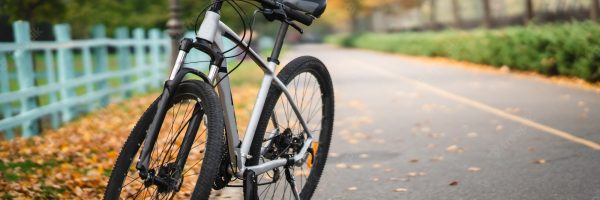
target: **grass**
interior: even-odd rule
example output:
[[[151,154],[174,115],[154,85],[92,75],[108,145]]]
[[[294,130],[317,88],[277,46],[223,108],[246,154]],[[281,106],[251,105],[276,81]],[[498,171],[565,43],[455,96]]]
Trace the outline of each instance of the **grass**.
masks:
[[[34,163],[33,161],[27,160],[26,161],[18,162],[14,162],[4,163],[0,162],[0,173],[1,173],[5,176],[4,179],[8,181],[14,182],[19,181],[20,177],[19,173],[14,173],[12,169],[18,168],[20,172],[27,173],[32,173],[36,171],[36,169],[41,169],[53,167],[58,165],[58,162],[51,160],[48,162],[41,164]]]
[[[562,75],[578,77],[591,82],[600,82],[600,28],[600,24],[592,22],[572,22],[574,23],[560,24],[532,25],[524,27],[513,27],[495,30],[485,30],[481,29],[471,31],[449,30],[437,32],[369,33],[357,35],[337,35],[326,38],[327,42],[349,47],[363,48],[381,51],[411,55],[437,57],[446,57],[461,61],[465,61],[499,67],[505,66],[519,70],[535,71],[547,75]]]

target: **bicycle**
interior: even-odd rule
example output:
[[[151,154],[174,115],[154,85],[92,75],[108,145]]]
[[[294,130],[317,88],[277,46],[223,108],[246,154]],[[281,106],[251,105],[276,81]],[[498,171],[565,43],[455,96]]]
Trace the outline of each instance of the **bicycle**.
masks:
[[[214,0],[206,13],[195,39],[185,38],[181,40],[178,55],[169,77],[165,82],[163,92],[150,106],[140,118],[123,146],[115,164],[104,195],[104,199],[139,198],[179,198],[208,199],[212,191],[228,187],[243,187],[244,199],[310,199],[315,191],[326,162],[332,134],[334,113],[334,97],[331,77],[325,65],[316,58],[308,56],[296,58],[284,67],[276,77],[275,72],[284,39],[290,26],[302,32],[296,21],[308,26],[325,11],[326,0],[283,1],[279,0],[258,0],[260,11],[268,20],[281,22],[271,55],[266,62],[241,38],[220,20],[220,11],[224,3],[230,1]],[[235,42],[263,71],[264,75],[243,140],[238,133],[230,86],[229,71],[224,53],[223,37]],[[210,55],[210,66],[207,75],[194,69],[181,66],[190,49],[196,49]],[[193,193],[180,193],[182,187],[193,188]],[[233,179],[244,180],[241,185],[231,185]],[[183,79],[188,74],[197,75],[198,79]],[[137,162],[132,162],[137,155]]]

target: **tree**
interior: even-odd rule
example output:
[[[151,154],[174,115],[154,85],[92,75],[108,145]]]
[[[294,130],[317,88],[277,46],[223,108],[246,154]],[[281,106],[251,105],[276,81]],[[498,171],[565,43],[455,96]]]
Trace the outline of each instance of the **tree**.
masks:
[[[429,6],[430,10],[429,17],[429,28],[431,29],[435,29],[437,25],[436,6],[436,0],[429,0]]]
[[[76,38],[87,37],[90,29],[96,24],[104,24],[110,34],[117,26],[126,26],[132,28],[138,27],[147,28],[158,28],[165,29],[169,15],[168,2],[165,0],[131,0],[125,1],[103,0],[0,0],[0,15],[8,16],[10,22],[18,20],[25,20],[29,21],[33,24],[40,23],[67,23],[71,25],[73,37]],[[210,3],[209,1],[187,0],[181,0],[183,28],[189,30],[193,30],[196,22],[196,16]],[[222,18],[228,24],[235,30],[239,30],[242,26],[241,21],[230,5],[226,3],[223,7]],[[241,1],[236,1],[246,12],[251,17],[253,7]],[[247,23],[251,19],[246,19]]]
[[[458,1],[459,0],[453,0],[451,1],[452,5],[452,11],[455,24],[455,26],[461,28],[463,24],[461,15],[460,14],[460,5]]]
[[[491,28],[492,26],[492,22],[491,9],[490,0],[482,0],[483,4],[483,12],[484,16],[483,21],[483,25],[487,28]]]
[[[63,13],[65,9],[65,2],[60,0],[0,0],[0,15],[7,15],[10,21],[24,20],[31,21],[54,22],[63,17]]]
[[[533,3],[532,0],[525,0],[525,23],[530,23],[532,19],[533,21],[534,15]]]
[[[598,21],[599,13],[599,1],[597,0],[591,0],[591,4],[590,15],[591,20],[596,21]]]

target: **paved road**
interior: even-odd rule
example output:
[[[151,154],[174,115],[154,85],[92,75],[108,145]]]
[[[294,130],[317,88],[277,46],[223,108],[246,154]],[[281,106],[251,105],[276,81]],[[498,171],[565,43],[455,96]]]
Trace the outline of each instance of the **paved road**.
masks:
[[[315,199],[600,199],[600,94],[580,89],[517,76],[490,73],[403,58],[396,56],[368,51],[341,49],[328,46],[308,45],[293,48],[285,55],[289,58],[304,55],[314,55],[324,61],[332,74],[336,91],[336,122],[330,158],[318,190]]]

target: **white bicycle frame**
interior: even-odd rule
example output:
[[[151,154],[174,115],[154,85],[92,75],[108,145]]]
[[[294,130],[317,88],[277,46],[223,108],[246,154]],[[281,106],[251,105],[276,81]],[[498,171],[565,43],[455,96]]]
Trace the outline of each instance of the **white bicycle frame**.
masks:
[[[209,69],[208,79],[212,84],[216,80],[221,80],[217,87],[219,96],[224,114],[226,136],[231,163],[237,170],[237,172],[231,172],[238,178],[243,177],[245,170],[251,170],[257,175],[264,173],[268,171],[285,165],[292,161],[296,163],[304,161],[309,147],[313,140],[312,134],[308,131],[308,127],[286,86],[274,73],[275,69],[278,64],[277,61],[272,60],[266,62],[253,50],[232,30],[227,25],[220,21],[220,14],[208,10],[195,38],[205,40],[216,45],[219,49],[224,50],[223,40],[223,36],[231,40],[247,52],[249,57],[263,70],[264,76],[262,81],[245,135],[240,146],[240,140],[237,127],[229,79],[227,76],[227,61],[222,62],[222,67],[211,65]],[[284,158],[273,160],[254,166],[245,166],[246,161],[251,158],[248,153],[250,149],[258,122],[262,112],[267,95],[272,83],[284,93],[307,136],[307,138],[301,150],[289,160]],[[168,80],[173,80],[180,69],[187,53],[181,49],[178,54],[176,61],[170,76]],[[278,40],[282,40],[286,33],[288,25],[283,23],[278,36]],[[281,41],[276,41],[274,49],[279,52],[281,48]]]

